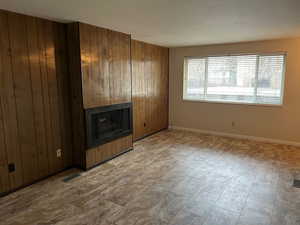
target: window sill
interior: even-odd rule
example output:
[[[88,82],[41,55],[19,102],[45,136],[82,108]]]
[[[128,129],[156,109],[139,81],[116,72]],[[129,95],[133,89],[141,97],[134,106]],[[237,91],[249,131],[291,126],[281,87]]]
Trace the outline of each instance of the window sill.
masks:
[[[183,102],[192,102],[205,103],[220,104],[224,104],[239,105],[250,106],[254,106],[271,107],[283,107],[283,103],[279,104],[275,104],[259,103],[253,103],[241,102],[223,101],[213,101],[203,100],[187,99],[182,99]]]

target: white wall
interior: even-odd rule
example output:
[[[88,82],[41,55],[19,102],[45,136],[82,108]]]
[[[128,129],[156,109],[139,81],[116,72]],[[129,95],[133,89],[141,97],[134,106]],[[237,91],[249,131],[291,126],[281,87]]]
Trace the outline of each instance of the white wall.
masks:
[[[171,126],[177,126],[181,127],[205,130],[260,137],[289,141],[300,142],[300,39],[286,39],[284,40],[261,41],[255,42],[239,43],[215,45],[173,48],[170,49],[170,109],[169,122]],[[183,61],[185,56],[201,56],[229,54],[252,53],[270,53],[272,52],[287,52],[286,63],[284,102],[283,106],[261,106],[232,104],[214,103],[192,102],[182,100]],[[236,125],[232,128],[232,122]]]

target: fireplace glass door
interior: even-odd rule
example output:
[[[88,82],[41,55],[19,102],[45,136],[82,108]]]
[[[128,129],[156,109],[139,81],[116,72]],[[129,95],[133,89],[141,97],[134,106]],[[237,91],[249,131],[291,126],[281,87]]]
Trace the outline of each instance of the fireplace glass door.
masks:
[[[87,121],[87,143],[88,147],[94,147],[98,145],[103,144],[110,141],[118,138],[124,136],[128,135],[132,133],[132,126],[131,103],[127,103],[125,104],[121,104],[102,107],[92,109],[88,109],[86,113]]]

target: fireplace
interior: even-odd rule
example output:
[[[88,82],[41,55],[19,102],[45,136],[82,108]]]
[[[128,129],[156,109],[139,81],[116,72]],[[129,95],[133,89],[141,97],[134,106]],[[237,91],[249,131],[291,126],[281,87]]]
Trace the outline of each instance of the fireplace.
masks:
[[[132,134],[132,103],[125,103],[123,104],[119,104],[107,106],[88,109],[86,111],[87,147],[90,148],[106,143],[121,137],[127,136]]]

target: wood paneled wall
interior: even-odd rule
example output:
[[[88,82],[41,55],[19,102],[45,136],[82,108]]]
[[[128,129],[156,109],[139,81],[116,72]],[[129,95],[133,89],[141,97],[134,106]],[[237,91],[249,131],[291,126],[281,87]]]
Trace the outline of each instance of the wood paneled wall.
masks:
[[[131,88],[130,39],[130,35],[82,23],[70,24],[71,29],[78,29],[79,39],[78,39],[80,48],[79,51],[81,64],[79,64],[81,72],[82,82],[82,87],[83,107],[86,109],[95,107],[122,103],[131,102]]]
[[[98,162],[103,162],[112,158],[113,157],[118,155],[131,149],[132,149],[132,135],[122,137],[113,141],[88,150],[87,152],[86,159],[86,168],[88,169],[100,163]]]
[[[169,58],[168,48],[157,46],[134,40],[133,39],[131,44],[132,60],[132,87],[133,109],[133,123],[134,130],[133,135],[133,139],[136,140],[145,136],[166,128],[168,127],[168,68]]]
[[[132,136],[125,137],[99,148],[87,151],[85,140],[85,109],[94,107],[131,102],[133,90],[134,102],[134,139],[139,138],[167,127],[168,123],[168,49],[136,41],[132,42],[132,49],[130,35],[81,23],[74,23],[67,25],[46,20],[0,10],[0,112],[0,194],[21,187],[73,165],[78,165],[85,169],[132,147]],[[8,171],[9,164],[14,164],[15,169],[12,173]],[[62,157],[57,157],[57,149],[62,149]],[[133,87],[132,91],[132,73],[133,69]],[[99,149],[104,149],[99,156]],[[134,64],[131,67],[131,58]],[[67,51],[69,45],[69,56]]]
[[[64,169],[72,164],[70,112],[69,107],[69,95],[67,61],[65,25],[41,19],[0,10],[0,85],[0,163],[0,194],[12,190]],[[8,172],[8,164],[15,164],[15,172]],[[62,155],[59,159],[56,155],[56,149],[62,149]]]
[[[68,34],[70,57],[70,65],[72,97],[72,113],[73,117],[74,143],[75,164],[85,169],[87,168],[87,152],[85,136],[86,129],[85,120],[85,109],[115,104],[131,102],[131,62],[130,35],[82,23],[73,23],[68,25]],[[111,151],[110,159],[115,152]],[[102,158],[97,159],[102,160]]]

